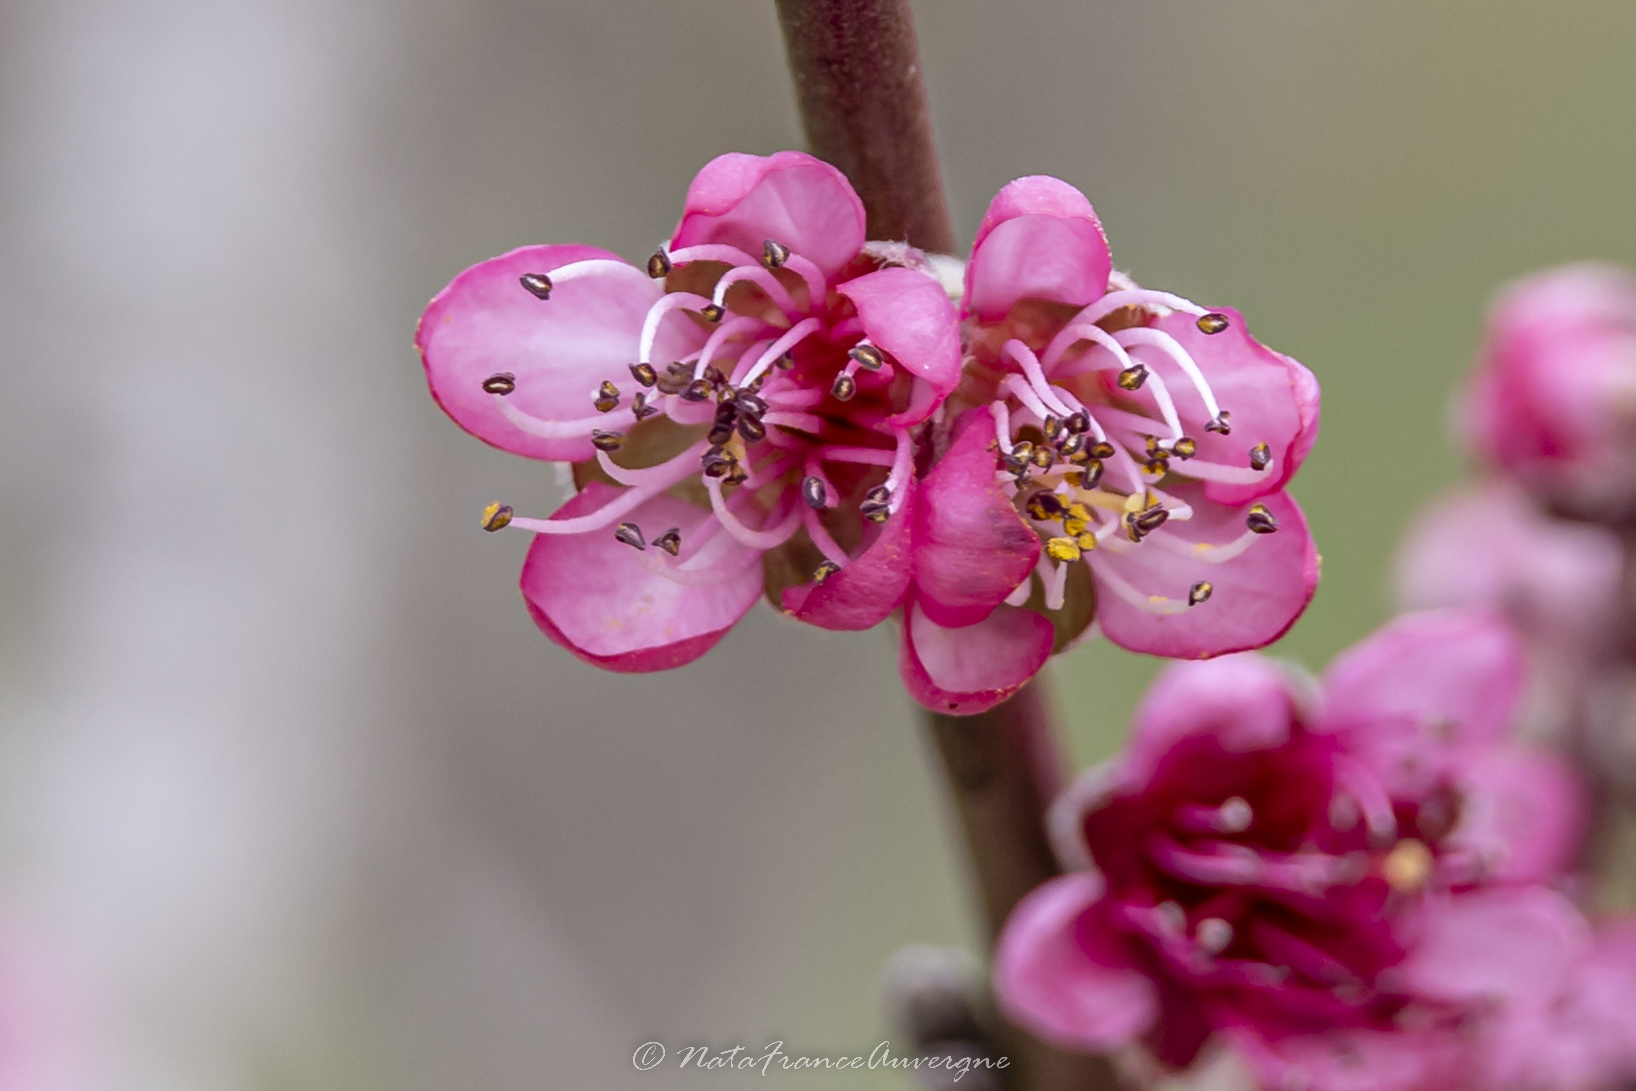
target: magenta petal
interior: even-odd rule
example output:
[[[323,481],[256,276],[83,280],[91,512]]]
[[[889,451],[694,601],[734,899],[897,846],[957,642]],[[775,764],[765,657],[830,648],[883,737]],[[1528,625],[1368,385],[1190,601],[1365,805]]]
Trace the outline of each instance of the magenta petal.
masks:
[[[858,277],[836,288],[856,305],[865,336],[911,374],[924,381],[928,390],[913,399],[909,410],[886,421],[892,426],[916,424],[930,415],[961,379],[961,353],[956,312],[941,285],[929,276],[906,268],[888,268]]]
[[[617,255],[587,245],[548,245],[521,248],[466,269],[432,300],[420,321],[416,338],[433,398],[464,430],[509,452],[541,459],[571,461],[594,457],[588,424],[579,435],[546,439],[524,432],[503,415],[497,398],[481,389],[485,378],[506,371],[516,377],[516,389],[505,402],[533,417],[560,422],[596,417],[593,401],[603,379],[630,386],[629,365],[637,359],[641,330],[648,308],[662,295],[662,288],[639,270],[583,277],[556,286],[548,300],[539,300],[518,283],[525,273],[548,273],[570,263],[596,259],[623,262]],[[679,340],[667,351],[678,352],[685,347]]]
[[[974,240],[962,311],[989,322],[1003,318],[1022,298],[1035,298],[1078,306],[1086,305],[1105,294],[1113,263],[1105,235],[1089,201],[1073,186],[1050,176],[1031,176],[1015,180],[1002,188],[992,201]]]
[[[705,654],[750,608],[762,592],[763,577],[758,553],[719,531],[697,549],[709,562],[693,575],[700,582],[680,583],[655,570],[685,565],[694,557],[688,543],[711,517],[709,512],[675,497],[660,495],[640,505],[627,518],[654,536],[673,526],[682,534],[683,552],[677,562],[656,549],[638,551],[614,539],[612,527],[574,535],[538,535],[531,547],[521,577],[521,588],[534,620],[547,635],[585,661],[612,671],[645,672],[679,667]],[[595,481],[556,512],[552,519],[563,519],[594,512],[620,493],[616,488]]]
[[[783,151],[767,157],[738,153],[722,154],[704,166],[689,187],[682,214],[671,243],[675,248],[704,244],[725,244],[759,257],[765,240],[772,239],[813,262],[832,276],[856,256],[866,240],[864,206],[841,171],[803,152]]]
[[[1241,313],[1223,307],[1229,326],[1213,336],[1201,332],[1192,315],[1173,313],[1159,320],[1155,327],[1171,335],[1199,365],[1219,404],[1231,417],[1231,434],[1204,432],[1196,436],[1199,460],[1241,468],[1248,467],[1250,449],[1265,442],[1274,462],[1257,482],[1243,485],[1208,482],[1204,490],[1210,499],[1226,504],[1242,504],[1277,491],[1292,478],[1316,440],[1319,422],[1319,389],[1315,378],[1303,365],[1258,343],[1250,334]],[[1203,422],[1211,419],[1200,396],[1175,363],[1163,353],[1144,348],[1140,355],[1164,380],[1184,420]]]
[[[909,585],[911,565],[910,548],[916,494],[912,483],[901,509],[883,524],[876,540],[847,566],[822,581],[784,589],[781,602],[786,613],[799,620],[830,630],[866,630],[886,619],[902,601]]]
[[[1256,654],[1237,654],[1201,662],[1185,662],[1172,665],[1160,674],[1136,711],[1134,730],[1127,749],[1132,761],[1130,776],[1139,777],[1151,770],[1163,755],[1190,736],[1209,736],[1227,753],[1241,753],[1278,747],[1289,740],[1295,696],[1290,676],[1274,662]]]
[[[1423,997],[1453,1002],[1496,999],[1513,1000],[1552,996],[1573,965],[1591,946],[1590,930],[1581,915],[1564,897],[1543,886],[1483,889],[1428,902],[1415,927],[1407,957],[1393,972],[1405,988]]]
[[[1247,508],[1222,505],[1209,500],[1196,485],[1174,490],[1194,508],[1191,520],[1173,520],[1127,553],[1100,547],[1089,555],[1097,592],[1097,618],[1106,637],[1128,650],[1177,658],[1201,658],[1262,647],[1282,636],[1301,614],[1314,593],[1318,576],[1317,555],[1300,508],[1287,493],[1279,492],[1260,501],[1278,521],[1277,533],[1257,536],[1235,557],[1214,564],[1192,549],[1198,543],[1225,545],[1244,534]],[[1183,604],[1198,581],[1212,584],[1209,600],[1176,613],[1160,613],[1144,608],[1152,595]]]
[[[1508,625],[1484,612],[1448,610],[1402,615],[1338,657],[1324,676],[1326,699],[1323,722],[1331,731],[1355,726],[1365,736],[1383,721],[1401,721],[1415,728],[1435,728],[1438,738],[1450,745],[1494,740],[1502,736],[1517,699],[1523,671],[1522,650]]]
[[[1128,1042],[1150,1027],[1158,1015],[1158,998],[1152,982],[1139,971],[1121,963],[1113,937],[1097,934],[1086,916],[1103,894],[1104,883],[1096,873],[1077,873],[1054,878],[1027,895],[1012,912],[997,943],[993,974],[996,999],[1009,1019],[1047,1041],[1073,1051],[1108,1051]]]
[[[1055,629],[1045,617],[1030,610],[1006,607],[993,611],[982,622],[959,628],[945,628],[935,623],[920,609],[918,601],[912,601],[905,620],[899,667],[902,678],[911,696],[930,710],[968,715],[987,710],[1007,698],[1039,672],[1051,654]]]
[[[985,617],[1034,571],[1040,552],[1039,539],[995,481],[995,455],[988,447],[993,435],[986,410],[973,410],[960,423],[951,447],[924,479],[914,533],[914,577],[922,610],[940,625],[957,627],[972,624]]]
[[[1459,825],[1445,841],[1447,847],[1470,852],[1483,861],[1485,882],[1551,882],[1573,865],[1587,824],[1586,789],[1571,765],[1561,755],[1536,747],[1514,744],[1480,748],[1461,757],[1453,770],[1463,796]]]

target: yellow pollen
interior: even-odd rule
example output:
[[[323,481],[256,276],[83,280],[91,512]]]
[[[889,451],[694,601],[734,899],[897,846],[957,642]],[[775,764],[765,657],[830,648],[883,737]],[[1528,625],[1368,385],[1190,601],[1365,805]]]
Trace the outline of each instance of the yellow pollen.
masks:
[[[1079,560],[1081,555],[1081,546],[1075,539],[1064,537],[1055,537],[1047,540],[1046,547],[1048,555],[1054,560],[1064,562],[1070,562]]]
[[[1088,552],[1096,548],[1097,544],[1096,536],[1092,533],[1087,533],[1077,536],[1076,541],[1081,550]]]
[[[1151,492],[1145,492],[1145,496],[1133,493],[1126,497],[1123,506],[1123,510],[1128,513],[1139,512],[1151,506],[1147,499],[1151,496]]]
[[[1393,889],[1402,892],[1412,892],[1421,888],[1429,877],[1433,862],[1432,853],[1424,843],[1415,839],[1405,839],[1398,842],[1382,861],[1382,875]]]
[[[1076,516],[1070,513],[1063,518],[1063,527],[1066,534],[1071,537],[1080,535],[1085,531],[1088,525],[1088,521],[1085,517]]]

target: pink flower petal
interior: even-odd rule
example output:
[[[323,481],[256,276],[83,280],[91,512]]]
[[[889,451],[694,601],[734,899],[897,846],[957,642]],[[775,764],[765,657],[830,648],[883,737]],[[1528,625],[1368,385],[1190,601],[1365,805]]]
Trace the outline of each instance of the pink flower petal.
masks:
[[[989,322],[1001,319],[1023,298],[1035,298],[1081,307],[1104,295],[1113,264],[1105,234],[1088,200],[1073,186],[1050,176],[1031,176],[1015,180],[1001,189],[989,206],[973,244],[962,311]]]
[[[924,384],[907,411],[885,422],[891,426],[912,425],[927,418],[961,379],[961,351],[955,309],[940,284],[925,274],[905,268],[889,268],[861,276],[836,288],[856,305],[865,336]]]
[[[1487,612],[1448,610],[1416,613],[1399,617],[1338,657],[1324,676],[1326,702],[1322,723],[1333,731],[1354,726],[1363,734],[1380,730],[1381,722],[1396,720],[1416,729],[1429,728],[1447,745],[1491,741],[1502,736],[1516,702],[1522,678],[1522,649],[1506,624]]]
[[[1547,887],[1534,886],[1517,888],[1489,888],[1427,902],[1414,926],[1407,957],[1393,972],[1404,988],[1420,996],[1451,1002],[1551,998],[1577,960],[1588,951],[1592,942],[1587,924],[1570,902]]]
[[[995,481],[995,455],[988,447],[993,435],[986,410],[971,410],[959,424],[951,447],[924,479],[914,532],[914,577],[921,609],[939,625],[955,627],[973,624],[987,616],[1032,572],[1040,553],[1039,539]]]
[[[1008,1018],[1046,1041],[1070,1050],[1107,1052],[1128,1042],[1149,1028],[1158,1016],[1158,998],[1152,981],[1121,961],[1114,938],[1096,933],[1086,915],[1104,893],[1102,879],[1094,873],[1077,873],[1054,878],[1027,895],[1012,912],[998,941],[993,972],[996,999]]]
[[[548,460],[575,461],[594,457],[587,426],[581,435],[546,439],[525,432],[504,416],[498,398],[482,390],[483,380],[501,371],[515,374],[516,388],[504,403],[534,417],[559,422],[597,417],[593,401],[603,379],[631,387],[629,365],[637,359],[643,320],[663,289],[639,270],[581,277],[556,286],[548,300],[539,300],[520,285],[519,277],[527,273],[547,273],[574,262],[599,259],[623,263],[616,255],[586,245],[526,246],[466,269],[432,300],[420,322],[416,338],[433,398],[462,428],[493,445],[516,454]],[[662,326],[660,343],[667,361],[685,353],[689,333],[679,320]]]
[[[1560,755],[1537,747],[1513,744],[1484,748],[1461,757],[1453,770],[1464,796],[1459,825],[1445,841],[1446,847],[1467,850],[1486,862],[1485,882],[1551,882],[1574,865],[1588,821],[1585,787],[1571,765]]]
[[[1167,752],[1184,740],[1194,736],[1209,736],[1227,753],[1244,753],[1281,746],[1289,740],[1295,701],[1291,677],[1282,667],[1257,654],[1236,654],[1206,661],[1175,663],[1160,674],[1136,711],[1134,729],[1126,750],[1131,759],[1130,777],[1144,778]]]
[[[1231,415],[1231,432],[1227,435],[1202,431],[1196,437],[1199,461],[1248,468],[1250,449],[1265,442],[1274,461],[1258,481],[1244,485],[1208,482],[1204,488],[1208,498],[1223,504],[1242,504],[1279,490],[1292,478],[1317,439],[1320,412],[1319,389],[1315,378],[1303,365],[1260,344],[1249,332],[1241,313],[1228,307],[1222,310],[1229,320],[1228,328],[1211,336],[1200,331],[1193,316],[1175,312],[1160,319],[1154,327],[1171,335],[1195,361],[1208,382],[1220,407]],[[1185,421],[1207,422],[1210,418],[1200,394],[1165,353],[1144,349],[1140,355],[1150,368],[1157,368]]]
[[[803,152],[782,151],[768,157],[729,152],[714,159],[697,174],[688,191],[683,214],[671,241],[674,248],[705,244],[728,244],[756,257],[762,253],[764,240],[772,239],[817,264],[829,276],[839,271],[857,255],[866,240],[864,208],[843,174],[834,167]]]
[[[1246,1061],[1261,1085],[1270,1088],[1295,1087],[1310,1091],[1457,1091],[1467,1086],[1464,1081],[1473,1059],[1459,1033],[1436,1029],[1412,1030],[1338,1027],[1321,1032],[1302,1033],[1240,1025],[1225,1031],[1225,1037]]]
[[[740,544],[719,530],[697,550],[710,561],[697,572],[705,582],[675,582],[655,569],[686,564],[693,555],[688,543],[710,518],[710,512],[668,495],[656,496],[626,516],[652,538],[673,526],[680,529],[684,549],[677,562],[655,548],[639,551],[614,539],[612,528],[573,535],[538,535],[531,547],[521,577],[521,589],[534,620],[547,635],[586,662],[616,672],[648,672],[681,666],[703,655],[749,610],[761,593],[763,578],[758,552]],[[618,495],[619,489],[594,481],[551,517],[561,520],[593,512]]]
[[[1015,692],[1042,668],[1052,651],[1054,630],[1047,618],[1026,609],[1002,607],[974,625],[946,629],[930,619],[915,601],[911,601],[905,622],[899,662],[900,674],[911,696],[930,710],[968,716],[992,707]]]
[[[830,630],[866,630],[886,619],[902,601],[909,585],[911,566],[910,545],[916,498],[913,483],[901,509],[882,525],[879,535],[867,549],[843,569],[828,576],[822,583],[810,583],[784,589],[782,596],[783,611],[796,619]]]
[[[1097,618],[1106,637],[1128,650],[1177,658],[1200,658],[1262,647],[1282,636],[1301,614],[1314,593],[1318,576],[1318,558],[1301,510],[1287,493],[1279,492],[1261,501],[1278,522],[1276,533],[1256,536],[1237,557],[1213,563],[1193,547],[1199,544],[1225,545],[1245,534],[1247,509],[1214,503],[1195,485],[1172,490],[1194,508],[1191,520],[1173,520],[1125,554],[1101,547],[1089,554],[1097,591]],[[1201,581],[1212,585],[1210,598],[1196,606],[1170,614],[1145,609],[1139,601],[1154,596],[1185,604],[1191,588]]]

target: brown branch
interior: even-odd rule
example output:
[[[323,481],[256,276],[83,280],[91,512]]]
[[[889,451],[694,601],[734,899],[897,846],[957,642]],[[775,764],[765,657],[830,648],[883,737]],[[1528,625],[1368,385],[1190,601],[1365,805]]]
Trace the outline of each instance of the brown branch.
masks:
[[[864,202],[870,239],[907,241],[924,250],[950,254],[956,247],[938,171],[934,142],[908,0],[776,0],[803,126],[811,152],[845,172]]]

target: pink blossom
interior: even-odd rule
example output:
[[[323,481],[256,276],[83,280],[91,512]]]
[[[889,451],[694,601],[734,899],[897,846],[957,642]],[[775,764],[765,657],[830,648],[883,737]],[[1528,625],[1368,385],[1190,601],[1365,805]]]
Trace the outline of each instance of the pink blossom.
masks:
[[[1093,1052],[1142,1047],[1166,1067],[1186,1067],[1212,1034],[1234,1047],[1265,1086],[1330,1091],[1438,1091],[1486,1085],[1472,1077],[1503,1012],[1517,1035],[1565,989],[1593,946],[1589,927],[1553,886],[1579,846],[1584,822],[1583,790],[1564,761],[1506,737],[1520,678],[1520,651],[1508,627],[1490,615],[1448,611],[1406,615],[1341,656],[1318,686],[1253,653],[1170,667],[1143,702],[1127,751],[1081,778],[1052,811],[1053,834],[1070,873],[1040,887],[1018,906],[1000,938],[995,970],[996,993],[1012,1019],[1063,1047]]]
[[[1052,177],[1028,177],[1010,183],[995,197],[977,234],[963,297],[969,373],[949,408],[965,408],[923,484],[924,497],[915,522],[915,576],[900,664],[910,691],[930,707],[964,713],[978,711],[1006,697],[1095,620],[1108,638],[1130,650],[1191,659],[1260,647],[1282,635],[1301,613],[1315,589],[1319,565],[1301,510],[1284,490],[1317,437],[1320,392],[1306,367],[1255,342],[1237,311],[1206,309],[1170,293],[1142,289],[1113,271],[1110,251],[1094,210],[1078,190]]]
[[[1502,292],[1490,310],[1486,335],[1464,407],[1466,432],[1477,453],[1554,507],[1602,519],[1622,515],[1636,507],[1636,276],[1613,266],[1583,263],[1550,270],[1515,283]]]
[[[521,518],[501,504],[484,513],[485,528],[522,527],[537,534],[521,578],[527,605],[543,632],[581,658],[612,670],[645,671],[682,665],[705,653],[765,591],[791,615],[831,629],[867,629],[893,612],[909,582],[907,529],[914,507],[913,435],[959,380],[960,351],[954,306],[914,250],[866,245],[863,205],[838,170],[801,152],[766,157],[731,154],[712,160],[694,179],[673,237],[642,268],[592,246],[525,246],[466,270],[431,302],[416,336],[433,396],[458,425],[513,454],[573,464],[578,493],[548,519]]]

